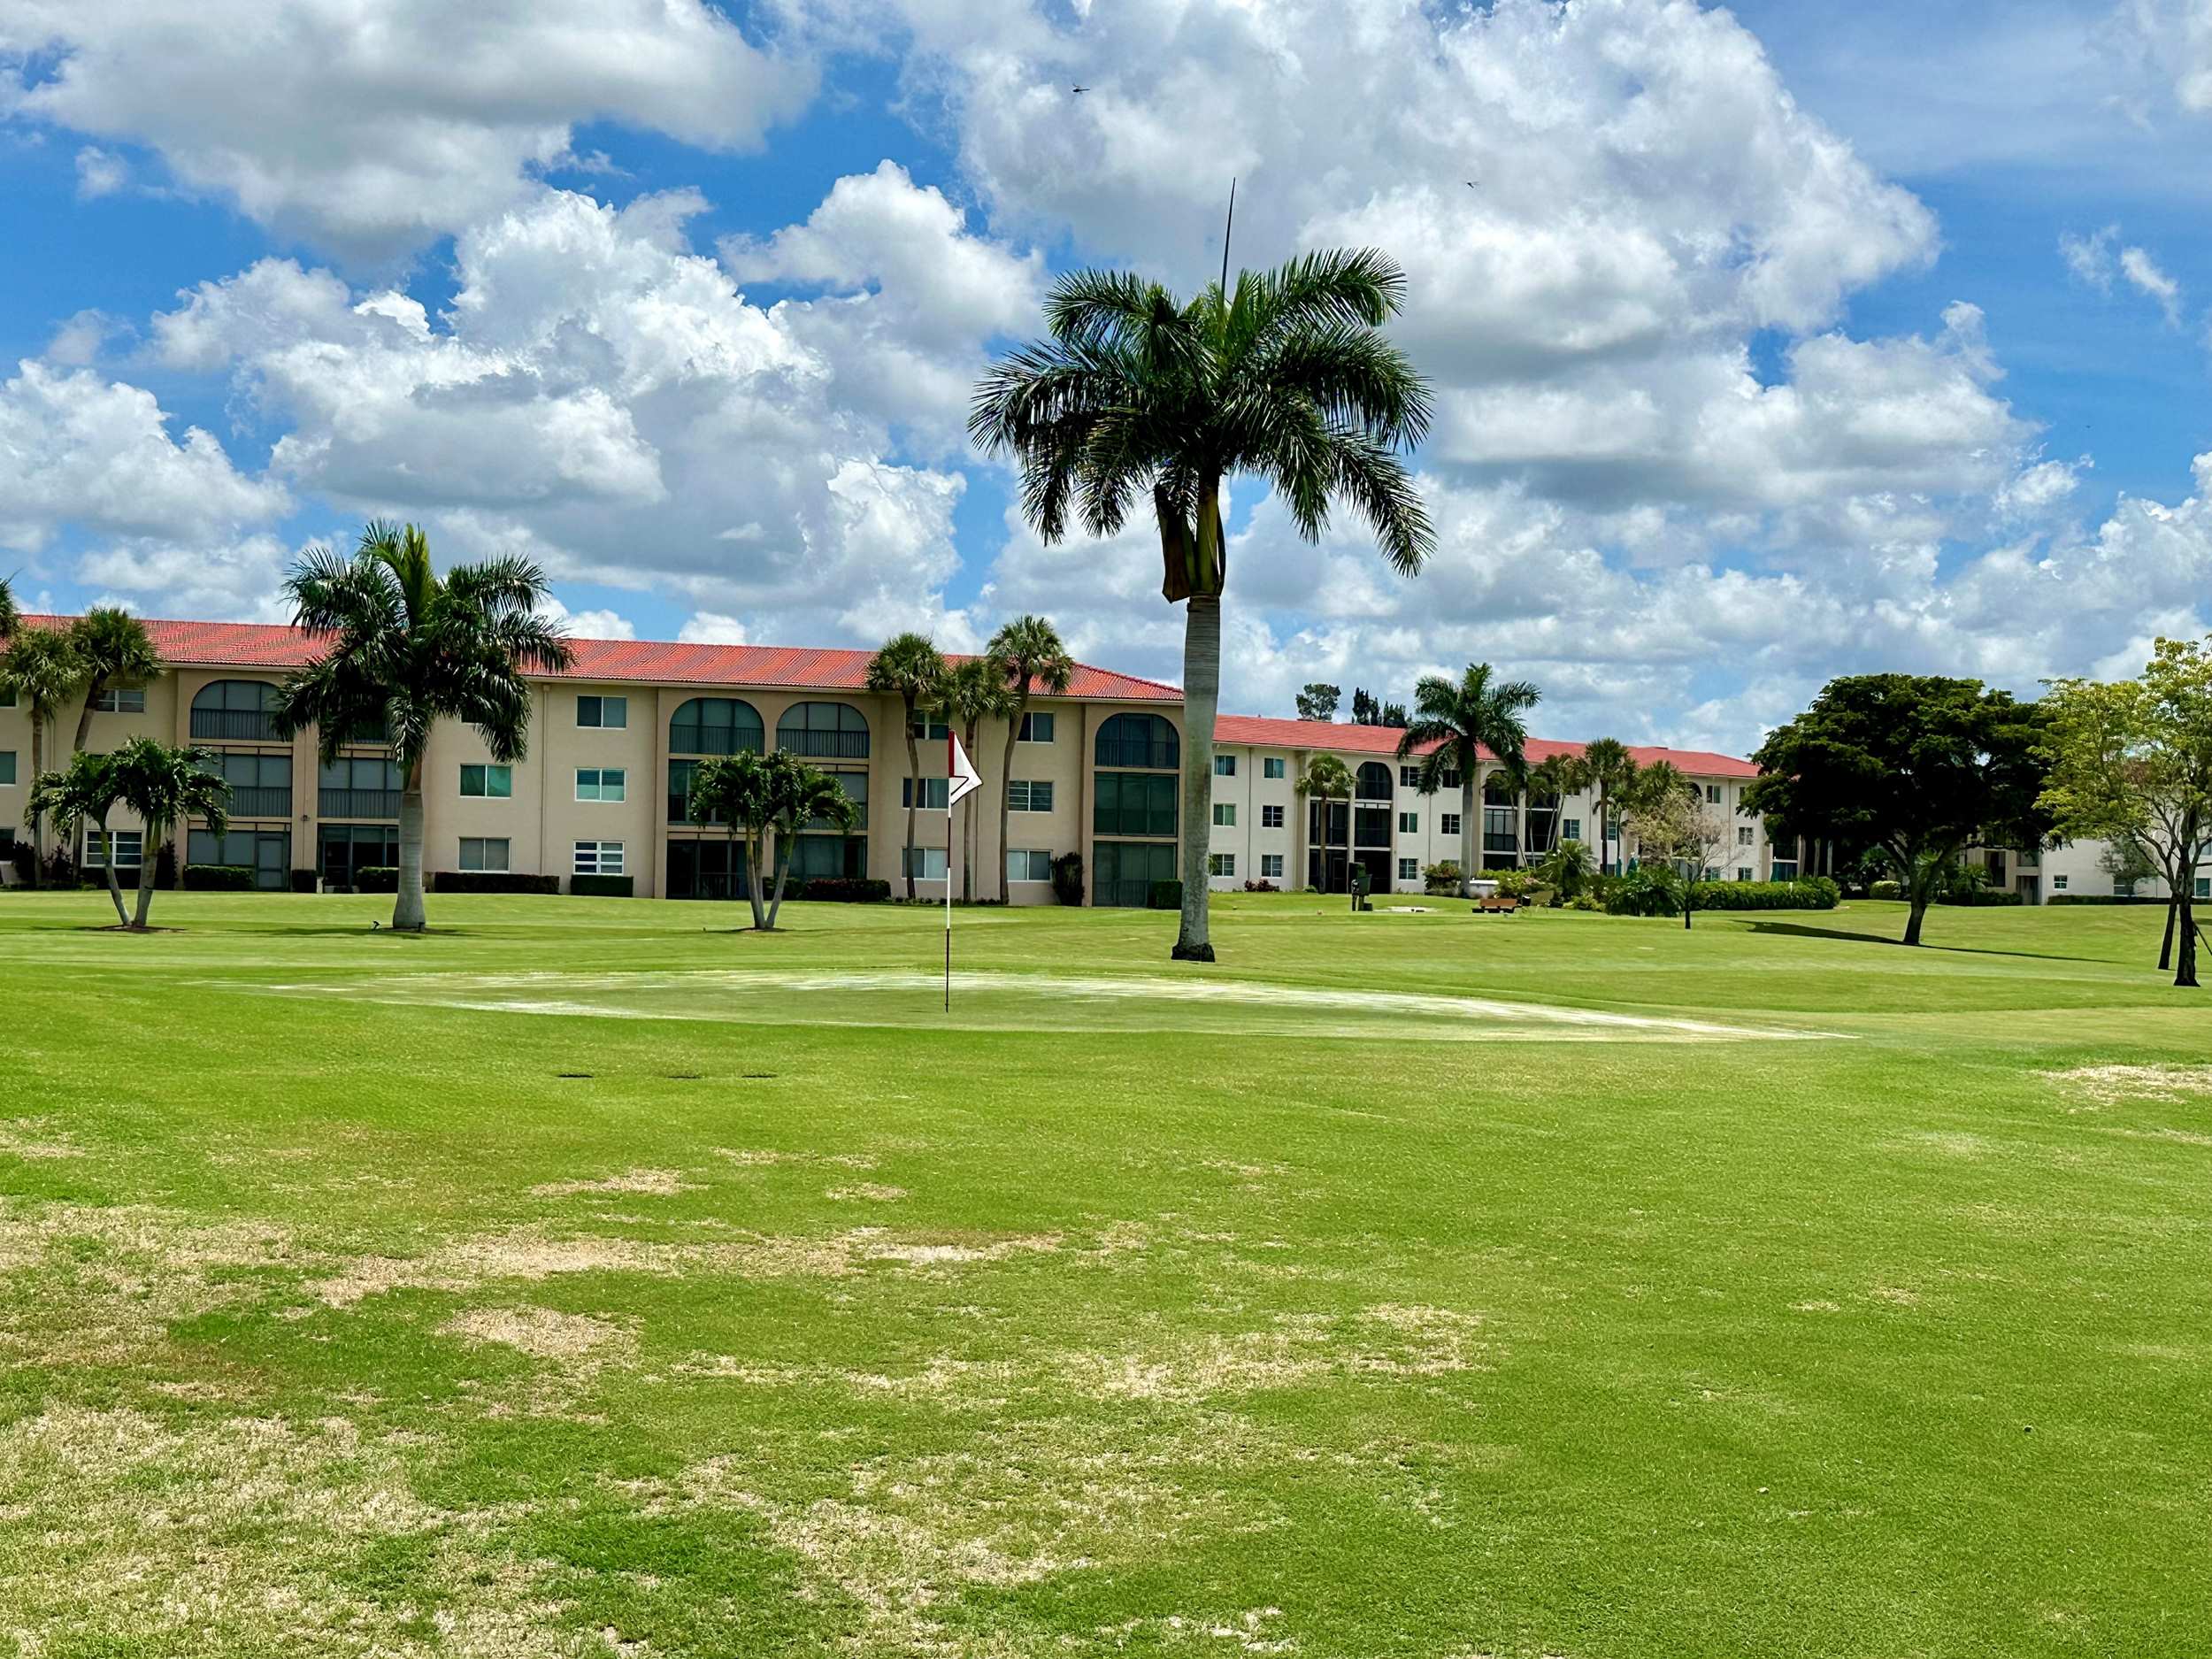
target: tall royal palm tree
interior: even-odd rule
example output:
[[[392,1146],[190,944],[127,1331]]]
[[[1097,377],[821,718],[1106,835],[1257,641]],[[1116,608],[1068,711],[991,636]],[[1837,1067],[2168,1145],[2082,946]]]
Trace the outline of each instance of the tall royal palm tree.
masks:
[[[139,817],[145,829],[133,928],[142,930],[147,926],[154,892],[157,847],[167,841],[177,827],[195,818],[204,819],[211,833],[219,837],[227,832],[230,784],[215,772],[217,755],[204,748],[176,748],[142,736],[127,742],[111,757],[112,779],[119,800]]]
[[[104,856],[107,888],[117,915],[119,927],[130,926],[117,875],[108,818],[119,800],[113,757],[80,752],[73,755],[65,771],[35,774],[27,801],[31,811],[38,817],[50,817],[63,837],[73,839],[80,824],[88,826],[97,833]],[[142,847],[142,868],[151,866],[151,848]]]
[[[1583,757],[1570,752],[1555,753],[1529,769],[1528,787],[1534,799],[1550,798],[1554,801],[1548,833],[1542,847],[1528,844],[1527,850],[1537,857],[1551,852],[1560,844],[1564,806],[1568,799],[1589,787],[1589,770]]]
[[[1598,824],[1597,843],[1601,874],[1611,872],[1608,852],[1612,810],[1633,788],[1638,767],[1627,747],[1616,739],[1601,738],[1586,743],[1583,757],[1596,793]]]
[[[865,683],[869,691],[900,696],[903,710],[909,781],[903,860],[907,899],[911,902],[916,898],[914,861],[918,812],[923,794],[916,730],[922,703],[946,672],[946,661],[928,636],[910,631],[899,634],[885,642],[867,664]]]
[[[18,626],[0,660],[0,690],[12,690],[30,725],[32,778],[44,775],[47,734],[59,711],[84,686],[84,667],[67,633],[50,629]],[[38,886],[43,853],[42,811],[32,802],[28,813],[33,854],[31,886]]]
[[[949,670],[931,701],[952,728],[960,733],[964,749],[972,759],[979,754],[979,737],[985,722],[1005,718],[1013,705],[1013,691],[1000,665],[986,657],[964,658]],[[973,868],[979,838],[973,805],[964,816],[960,856],[962,877],[958,891],[964,902],[978,897]],[[948,846],[949,881],[954,849]]]
[[[95,606],[73,620],[68,634],[77,652],[83,678],[83,701],[72,751],[81,753],[88,747],[96,701],[107,691],[143,687],[158,677],[164,663],[140,619],[118,607]]]
[[[1043,617],[1025,614],[1002,626],[987,646],[987,657],[1002,669],[1012,695],[1008,715],[1008,734],[1002,774],[1000,813],[999,898],[1003,903],[1010,897],[1007,869],[1011,783],[1016,747],[1033,691],[1040,689],[1050,695],[1064,695],[1072,679],[1075,664],[1052,623]]]
[[[426,925],[422,887],[425,761],[439,721],[461,719],[477,729],[495,763],[512,764],[525,756],[531,712],[526,672],[552,672],[567,666],[572,657],[563,630],[539,612],[550,590],[537,565],[508,556],[436,574],[421,530],[372,521],[350,557],[318,547],[301,557],[284,583],[297,629],[333,636],[326,652],[284,682],[276,710],[276,729],[285,737],[314,724],[324,764],[334,763],[344,743],[369,732],[383,732],[401,772],[400,869],[392,926],[399,932],[421,932]]]
[[[1307,541],[1318,541],[1334,503],[1343,503],[1369,523],[1390,565],[1407,576],[1417,572],[1434,541],[1429,518],[1402,457],[1425,434],[1432,411],[1429,387],[1379,328],[1402,305],[1406,279],[1395,262],[1378,250],[1315,251],[1266,273],[1244,272],[1185,301],[1132,273],[1087,270],[1060,278],[1046,303],[1047,336],[998,362],[976,389],[969,431],[985,450],[1011,456],[1022,473],[1024,513],[1044,542],[1061,540],[1073,513],[1094,535],[1115,534],[1148,490],[1161,542],[1165,599],[1187,603],[1179,864],[1184,897],[1174,958],[1210,961],[1207,881],[1226,548],[1222,490],[1239,473],[1266,481]]]
[[[1457,682],[1441,676],[1424,676],[1416,687],[1413,717],[1396,747],[1400,760],[1420,754],[1417,786],[1424,794],[1438,793],[1447,772],[1456,772],[1460,780],[1462,808],[1462,897],[1471,896],[1471,883],[1479,866],[1476,859],[1479,769],[1485,753],[1518,776],[1525,764],[1526,730],[1523,716],[1540,700],[1540,691],[1531,682],[1498,680],[1490,664],[1471,664]]]

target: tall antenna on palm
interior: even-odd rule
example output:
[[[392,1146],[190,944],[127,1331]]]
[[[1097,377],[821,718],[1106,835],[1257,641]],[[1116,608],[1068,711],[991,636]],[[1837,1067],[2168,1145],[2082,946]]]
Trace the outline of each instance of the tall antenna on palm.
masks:
[[[1221,283],[1225,303],[1228,293],[1228,277],[1230,257],[1230,244],[1233,226],[1233,215],[1236,180],[1233,177],[1229,196],[1227,215],[1225,227]]]

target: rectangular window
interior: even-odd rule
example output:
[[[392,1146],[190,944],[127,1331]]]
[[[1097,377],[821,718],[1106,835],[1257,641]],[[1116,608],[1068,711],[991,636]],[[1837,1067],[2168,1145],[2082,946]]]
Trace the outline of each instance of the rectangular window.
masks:
[[[1171,838],[1177,834],[1179,778],[1172,774],[1104,772],[1096,774],[1093,831],[1099,835]]]
[[[1234,827],[1237,822],[1236,807],[1233,803],[1215,803],[1212,809],[1214,826],[1224,827]]]
[[[2212,877],[2200,877],[2195,878],[2193,897],[2199,900],[2212,899]]]
[[[459,842],[459,867],[464,872],[504,872],[510,871],[511,844],[509,838],[486,838],[463,837]]]
[[[1006,875],[1010,882],[1048,883],[1051,879],[1051,856],[1048,850],[1015,849],[1008,850]]]
[[[1720,786],[1709,784],[1706,787],[1706,798],[1709,804],[1720,804],[1722,801],[1722,789]]]
[[[1563,820],[1561,833],[1563,840],[1580,841],[1581,837],[1581,821],[1578,818],[1566,818]]]
[[[580,841],[573,844],[573,873],[579,875],[620,875],[625,873],[625,844],[619,841]]]
[[[2052,888],[2055,892],[2068,891],[2069,877],[2064,874],[2055,874],[2052,878]]]
[[[1405,882],[1419,879],[1419,866],[1417,858],[1402,857],[1397,862],[1397,879]]]
[[[1440,776],[1440,786],[1442,790],[1448,791],[1457,790],[1462,787],[1460,774],[1455,770],[1446,770]]]
[[[1232,853],[1217,853],[1209,855],[1209,874],[1214,877],[1233,878],[1236,873],[1235,854]]]
[[[17,707],[17,693],[12,687],[0,687],[0,709],[12,709]]]
[[[902,874],[910,873],[917,879],[943,880],[946,877],[948,855],[945,849],[927,848],[902,849]]]
[[[576,725],[580,728],[595,729],[626,729],[626,696],[578,695]]]
[[[1263,778],[1268,780],[1282,780],[1286,778],[1286,759],[1280,757],[1267,757],[1263,759]]]
[[[1736,873],[1736,879],[1740,882],[1747,882],[1753,879],[1753,871],[1748,867],[1738,867]]]
[[[112,840],[115,866],[119,870],[137,870],[142,863],[142,832],[118,831],[104,838],[96,828],[87,828],[81,862],[87,868],[104,868],[107,864],[105,841]]]
[[[1281,829],[1285,827],[1286,810],[1283,805],[1263,805],[1261,826],[1265,829]]]
[[[918,715],[910,728],[913,736],[919,740],[943,742],[949,737],[949,726],[943,720],[925,715]]]
[[[1737,844],[1740,847],[1748,847],[1754,844],[1755,833],[1753,828],[1747,826],[1739,826],[1737,833]]]
[[[1417,765],[1402,764],[1399,770],[1400,777],[1400,784],[1402,787],[1417,789],[1419,780],[1419,769]]]
[[[1399,816],[1398,827],[1401,834],[1410,834],[1418,833],[1418,815],[1411,812],[1401,812]]]
[[[1233,754],[1217,754],[1213,759],[1214,775],[1223,777],[1234,777],[1237,772],[1237,757]]]
[[[16,751],[0,751],[0,786],[14,786],[18,780],[18,763]]]
[[[619,803],[626,799],[626,770],[618,768],[579,768],[576,772],[575,799],[580,802]],[[606,843],[618,848],[619,843]]]
[[[918,781],[921,793],[918,805],[922,810],[946,810],[949,793],[949,779],[926,778],[918,780],[909,779],[902,780],[902,809],[916,806],[915,791]]]
[[[1023,714],[1018,741],[1049,744],[1055,741],[1055,715],[1049,711],[1033,711]]]
[[[1708,865],[1703,868],[1702,879],[1708,882],[1717,882],[1721,873],[1719,867]]]
[[[111,688],[103,691],[94,701],[93,707],[96,712],[142,714],[145,711],[145,692],[142,688]]]
[[[511,765],[465,764],[460,768],[460,795],[465,798],[508,799],[511,797]]]
[[[1285,859],[1283,854],[1262,854],[1261,858],[1261,874],[1263,879],[1279,879],[1283,878]]]
[[[1462,816],[1455,813],[1442,813],[1439,818],[1439,833],[1447,837],[1455,837],[1461,833]]]
[[[1048,812],[1053,810],[1054,785],[1050,780],[1034,780],[1016,779],[1010,781],[1010,810],[1019,812]]]

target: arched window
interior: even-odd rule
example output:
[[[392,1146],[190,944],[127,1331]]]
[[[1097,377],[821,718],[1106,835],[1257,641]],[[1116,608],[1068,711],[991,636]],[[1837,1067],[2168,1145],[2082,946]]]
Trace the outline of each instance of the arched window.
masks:
[[[1094,743],[1094,764],[1100,767],[1164,771],[1173,771],[1179,767],[1179,737],[1172,724],[1159,715],[1124,711],[1109,718],[1101,726]]]
[[[792,704],[780,718],[776,741],[780,750],[807,757],[845,759],[865,759],[870,755],[869,723],[860,710],[845,703],[808,702]]]
[[[1502,771],[1490,772],[1485,777],[1483,787],[1483,796],[1486,803],[1493,806],[1510,807],[1516,804],[1516,793],[1510,781]]]
[[[727,756],[749,749],[758,753],[764,749],[764,726],[757,710],[743,700],[726,698],[693,698],[680,705],[670,720],[670,750],[673,754]]]
[[[1361,764],[1356,772],[1356,790],[1357,797],[1363,800],[1389,800],[1393,798],[1393,785],[1390,768],[1382,763],[1371,761]]]
[[[194,739],[257,741],[276,740],[273,716],[280,688],[270,681],[227,680],[211,682],[196,692],[191,706],[190,733]]]

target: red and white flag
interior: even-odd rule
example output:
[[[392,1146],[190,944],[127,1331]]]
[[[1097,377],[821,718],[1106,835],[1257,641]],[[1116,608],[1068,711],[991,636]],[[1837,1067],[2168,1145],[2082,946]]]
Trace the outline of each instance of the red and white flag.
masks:
[[[980,779],[955,733],[948,733],[949,749],[948,810],[969,794],[980,787]]]

